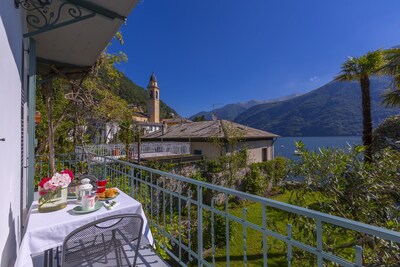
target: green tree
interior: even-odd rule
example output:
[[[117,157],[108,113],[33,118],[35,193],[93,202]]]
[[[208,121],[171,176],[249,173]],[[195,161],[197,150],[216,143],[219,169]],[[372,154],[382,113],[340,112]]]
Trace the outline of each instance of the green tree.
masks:
[[[120,112],[127,104],[109,92],[110,84],[117,85],[121,75],[116,69],[114,65],[126,60],[126,56],[122,53],[114,54],[108,54],[105,50],[98,59],[94,67],[79,75],[71,77],[67,76],[55,67],[52,67],[52,73],[47,76],[40,77],[38,80],[38,88],[37,107],[43,115],[43,126],[38,127],[37,134],[39,144],[36,150],[37,155],[41,153],[47,149],[49,156],[49,166],[51,174],[55,172],[55,150],[60,151],[60,144],[63,145],[64,140],[71,139],[69,135],[72,131],[75,134],[73,140],[76,141],[76,134],[79,128],[83,128],[88,125],[86,120],[107,122],[107,120],[120,120],[121,114],[125,114]]]
[[[220,121],[222,130],[224,134],[224,137],[216,136],[211,137],[208,141],[220,151],[220,157],[218,157],[216,161],[212,162],[220,166],[222,170],[226,176],[226,186],[231,187],[234,183],[238,179],[240,175],[239,170],[247,166],[248,156],[248,151],[246,146],[244,142],[245,140],[243,131],[235,127],[231,123],[221,120]],[[220,169],[216,166],[214,166],[215,169]]]
[[[384,58],[382,53],[379,49],[378,51],[370,52],[360,57],[349,57],[348,60],[343,63],[341,73],[335,77],[335,80],[340,81],[357,81],[360,83],[362,98],[363,127],[363,136],[362,134],[363,144],[366,148],[364,154],[365,162],[372,162],[372,121],[371,108],[370,85],[370,76],[377,73],[382,67],[384,63]]]
[[[125,144],[125,149],[127,160],[129,161],[131,160],[130,145],[132,142],[133,144],[134,132],[132,126],[132,120],[130,119],[126,119],[119,124],[119,130],[118,134],[119,140]]]
[[[196,116],[193,120],[195,122],[206,121],[206,119],[204,115],[198,115],[200,116]]]
[[[356,147],[349,151],[334,149],[326,149],[322,148],[317,152],[307,151],[302,143],[298,143],[297,148],[300,156],[299,161],[294,163],[293,170],[297,176],[303,177],[304,181],[292,195],[291,203],[297,205],[326,213],[369,224],[390,229],[399,232],[399,210],[397,204],[400,198],[398,189],[400,185],[399,166],[400,152],[392,149],[385,149],[376,154],[372,164],[365,164],[360,160],[360,156],[363,151],[364,147]],[[336,253],[343,253],[357,245],[363,246],[363,256],[365,266],[397,266],[400,262],[399,245],[390,242],[386,242],[378,237],[373,237],[354,231],[343,232],[342,228],[326,226],[325,230],[327,235],[324,245],[329,250]],[[294,218],[297,224],[308,231],[297,233],[301,236],[295,238],[299,240],[310,240],[315,235],[315,227],[312,221],[299,217]]]
[[[373,132],[373,146],[374,152],[378,152],[386,147],[390,147],[400,149],[400,115],[396,116],[391,116],[385,119]]]
[[[389,89],[384,93],[383,98],[383,102],[386,106],[390,106],[394,107],[396,106],[400,106],[400,48],[389,49],[384,51],[384,55],[386,60],[384,65],[381,71],[385,74],[389,75],[393,77],[393,81]]]

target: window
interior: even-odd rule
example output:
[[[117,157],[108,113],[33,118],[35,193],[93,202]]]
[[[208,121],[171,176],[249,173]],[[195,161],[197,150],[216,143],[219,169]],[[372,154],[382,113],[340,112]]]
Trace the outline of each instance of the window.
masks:
[[[158,91],[156,91],[156,99],[158,99],[159,98],[158,93]]]
[[[263,162],[268,160],[268,149],[266,148],[262,148],[262,160]]]
[[[150,98],[153,98],[153,91],[151,90],[150,89],[149,94]]]
[[[202,155],[202,150],[194,149],[194,153],[192,154],[197,155]]]

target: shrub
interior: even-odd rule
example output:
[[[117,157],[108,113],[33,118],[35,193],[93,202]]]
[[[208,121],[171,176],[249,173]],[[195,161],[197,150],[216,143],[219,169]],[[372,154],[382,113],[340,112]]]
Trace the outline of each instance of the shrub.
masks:
[[[397,146],[393,143],[396,141],[400,141],[400,115],[396,116],[391,116],[385,119],[373,132],[373,152],[377,152],[387,147],[390,147]],[[396,147],[400,148],[400,145]]]
[[[337,149],[322,149],[318,152],[308,152],[301,143],[298,147],[300,155],[300,161],[294,166],[296,173],[305,178],[301,188],[293,196],[291,203],[305,207],[310,207],[319,211],[397,231],[400,230],[398,219],[400,215],[397,203],[400,196],[398,189],[400,185],[400,152],[388,148],[382,150],[374,156],[374,163],[364,163],[362,159],[364,147],[356,147],[350,152]],[[383,240],[378,237],[373,238],[353,231],[347,231],[345,241],[338,238],[331,239],[326,245],[333,252],[345,253],[346,244],[359,245],[363,247],[363,260],[366,265],[381,266],[380,264],[395,266],[400,265],[399,246]],[[314,223],[299,217],[296,222],[311,229]],[[297,240],[307,240],[312,238],[313,233],[309,231],[301,233]],[[337,236],[339,230],[329,226],[330,236]],[[378,257],[375,255],[383,255]]]
[[[265,191],[266,185],[266,181],[263,175],[261,175],[261,171],[259,166],[254,164],[250,167],[250,171],[247,177],[246,178],[246,191],[250,193],[258,195],[262,195]]]
[[[279,182],[287,176],[288,172],[288,160],[282,157],[278,157],[273,160],[264,162],[257,163],[253,163],[250,167],[250,172],[246,180],[246,191],[253,194],[262,195],[268,187],[268,191],[272,186],[277,186]]]
[[[226,218],[218,214],[214,214],[214,245],[218,247],[225,247],[226,243]],[[210,213],[206,213],[204,217],[203,224],[204,222],[204,234],[203,238],[204,244],[204,249],[209,249],[212,245],[212,241],[211,243],[212,238],[211,234],[212,232],[211,215]],[[229,235],[229,240],[232,240],[234,233],[235,227],[233,227],[233,223],[230,219],[229,224],[229,230],[228,237]]]

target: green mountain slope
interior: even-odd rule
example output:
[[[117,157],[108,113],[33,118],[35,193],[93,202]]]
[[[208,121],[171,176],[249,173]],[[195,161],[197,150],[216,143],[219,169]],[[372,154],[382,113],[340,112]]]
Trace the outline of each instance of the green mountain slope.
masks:
[[[295,98],[280,102],[261,104],[250,108],[239,115],[234,121],[252,127],[272,132],[284,136],[323,136],[346,135],[361,135],[362,129],[361,94],[358,82],[337,82],[333,81],[313,91]],[[372,113],[374,128],[388,116],[400,113],[400,108],[386,108],[381,105],[381,95],[388,86],[390,79],[383,77],[372,77],[371,82]]]
[[[136,84],[127,77],[122,73],[121,74],[120,85],[111,89],[122,98],[126,100],[129,104],[133,104],[142,107],[143,111],[147,113],[147,90],[140,86]],[[171,116],[171,113],[177,114],[175,110],[167,105],[167,104],[160,99],[160,118],[167,118]],[[162,90],[160,93],[162,99]]]

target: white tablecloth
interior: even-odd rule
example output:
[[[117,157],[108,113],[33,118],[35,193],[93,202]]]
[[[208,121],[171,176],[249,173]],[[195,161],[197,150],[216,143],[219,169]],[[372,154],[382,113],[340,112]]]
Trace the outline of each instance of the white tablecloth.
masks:
[[[140,214],[144,220],[143,235],[147,240],[143,238],[141,244],[149,243],[154,246],[153,238],[149,228],[146,217],[143,211],[141,203],[140,203],[124,193],[120,191],[120,195],[114,200],[120,203],[111,210],[107,210],[104,206],[95,212],[84,214],[76,214],[71,210],[77,206],[76,200],[68,200],[68,206],[62,210],[46,213],[39,213],[37,207],[37,201],[34,201],[30,209],[28,222],[24,237],[20,246],[15,266],[18,267],[33,266],[31,255],[32,256],[42,253],[46,250],[61,246],[66,236],[71,232],[79,227],[98,219],[119,214]]]

